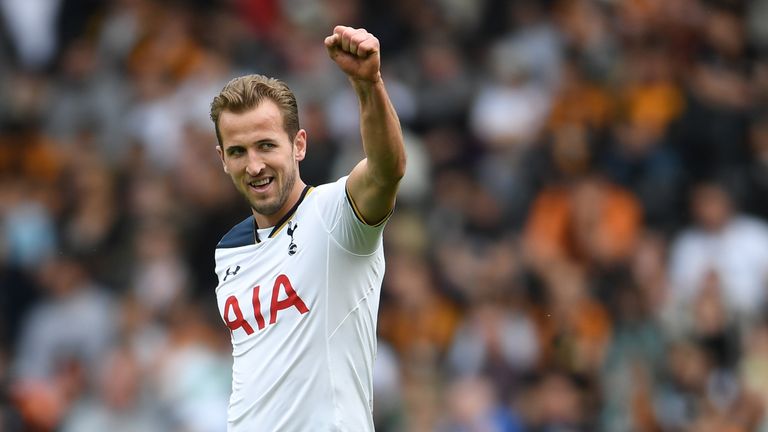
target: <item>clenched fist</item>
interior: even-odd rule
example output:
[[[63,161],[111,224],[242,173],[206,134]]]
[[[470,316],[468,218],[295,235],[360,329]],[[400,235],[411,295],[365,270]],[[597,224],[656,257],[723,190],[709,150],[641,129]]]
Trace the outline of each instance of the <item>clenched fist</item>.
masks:
[[[356,29],[344,26],[336,26],[332,35],[326,37],[324,42],[329,56],[352,81],[376,83],[381,79],[380,68],[380,47],[378,39],[364,29]]]

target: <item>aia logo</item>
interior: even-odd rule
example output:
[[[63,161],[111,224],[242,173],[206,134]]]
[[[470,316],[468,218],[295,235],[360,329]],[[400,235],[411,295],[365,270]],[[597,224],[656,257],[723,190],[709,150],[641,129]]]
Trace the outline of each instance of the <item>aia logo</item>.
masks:
[[[298,224],[290,221],[286,232],[290,236],[291,240],[288,250],[288,254],[291,256],[297,253],[298,246],[294,242],[294,233],[298,227]]]
[[[262,304],[260,296],[261,286],[257,285],[251,291],[251,299],[252,315],[246,316],[238,300],[234,295],[230,295],[225,302],[222,314],[225,324],[233,333],[240,328],[248,335],[254,334],[253,320],[259,330],[263,330],[268,324],[273,326],[277,321],[278,313],[293,308],[300,316],[310,311],[303,300],[295,290],[287,275],[281,274],[275,279],[271,291],[269,307],[266,314],[262,310]],[[269,320],[267,325],[266,316]]]

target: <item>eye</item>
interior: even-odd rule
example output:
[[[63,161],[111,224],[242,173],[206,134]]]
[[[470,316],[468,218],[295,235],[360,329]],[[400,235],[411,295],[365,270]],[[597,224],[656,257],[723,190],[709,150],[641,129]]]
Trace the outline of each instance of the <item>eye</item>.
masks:
[[[259,148],[262,150],[269,150],[276,147],[276,146],[274,143],[270,142],[262,142],[260,143],[259,144]]]
[[[227,149],[227,154],[231,157],[237,157],[242,155],[245,153],[245,149],[242,147],[236,146],[234,146]]]

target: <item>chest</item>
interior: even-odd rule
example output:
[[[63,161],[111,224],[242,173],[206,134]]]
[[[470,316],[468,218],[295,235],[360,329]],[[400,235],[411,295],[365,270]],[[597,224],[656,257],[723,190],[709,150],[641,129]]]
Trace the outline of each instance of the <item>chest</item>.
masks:
[[[272,236],[266,238],[259,243],[229,250],[217,251],[217,273],[219,281],[216,291],[218,309],[224,323],[230,330],[234,341],[249,337],[279,325],[290,326],[310,318],[318,306],[323,287],[323,272],[326,260],[327,241],[317,227],[308,222],[292,221]]]

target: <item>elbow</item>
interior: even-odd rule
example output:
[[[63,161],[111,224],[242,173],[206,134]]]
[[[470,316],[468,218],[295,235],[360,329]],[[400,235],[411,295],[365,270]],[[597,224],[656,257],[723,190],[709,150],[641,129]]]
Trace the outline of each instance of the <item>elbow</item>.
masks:
[[[371,171],[371,180],[380,187],[386,188],[390,188],[399,184],[402,179],[405,176],[406,168],[405,156],[401,156],[387,164],[379,167]]]
[[[398,184],[406,174],[406,157],[405,152],[401,152],[392,162],[393,162],[389,171],[389,182],[394,184]]]
[[[406,171],[406,165],[407,165],[405,152],[403,152],[397,160],[395,166],[393,170],[393,176],[395,180],[399,182],[405,175]]]
[[[374,159],[369,157],[364,161],[369,174],[369,179],[379,186],[388,188],[397,185],[406,174],[406,156],[404,151],[391,153],[385,158]]]

